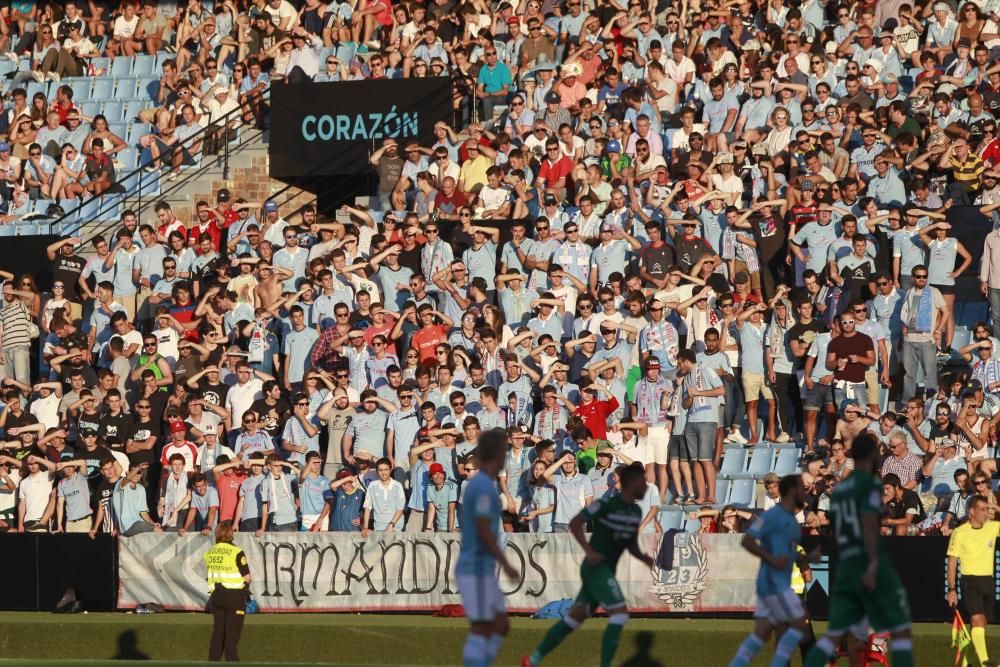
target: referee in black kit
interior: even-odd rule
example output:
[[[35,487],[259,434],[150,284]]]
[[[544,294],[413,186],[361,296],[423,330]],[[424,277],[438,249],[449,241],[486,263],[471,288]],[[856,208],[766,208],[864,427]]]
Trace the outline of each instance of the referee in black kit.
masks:
[[[206,552],[204,558],[207,568],[207,582],[211,596],[209,603],[214,622],[209,652],[209,661],[220,661],[224,651],[227,662],[239,662],[238,645],[245,617],[245,610],[251,579],[247,558],[244,552],[233,544],[233,522],[228,520],[219,523],[216,529],[214,546]]]

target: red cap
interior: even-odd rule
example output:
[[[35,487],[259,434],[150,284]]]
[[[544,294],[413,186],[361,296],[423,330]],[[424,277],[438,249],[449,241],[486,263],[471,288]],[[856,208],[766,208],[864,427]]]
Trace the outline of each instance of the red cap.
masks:
[[[430,475],[439,474],[446,475],[445,470],[441,463],[435,462],[430,466],[429,471]]]
[[[182,421],[178,420],[171,423],[170,429],[172,433],[182,432],[186,432],[186,424]]]

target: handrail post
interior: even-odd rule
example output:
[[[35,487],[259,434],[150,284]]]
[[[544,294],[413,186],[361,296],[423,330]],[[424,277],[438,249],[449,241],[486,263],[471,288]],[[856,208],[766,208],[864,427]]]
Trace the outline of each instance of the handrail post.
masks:
[[[142,185],[143,175],[145,172],[145,168],[140,165],[138,181],[137,198],[137,205],[136,207],[137,219],[141,212],[142,206]]]
[[[224,145],[223,172],[223,180],[229,181],[229,149],[228,126],[229,121],[227,120],[223,125],[222,138]]]

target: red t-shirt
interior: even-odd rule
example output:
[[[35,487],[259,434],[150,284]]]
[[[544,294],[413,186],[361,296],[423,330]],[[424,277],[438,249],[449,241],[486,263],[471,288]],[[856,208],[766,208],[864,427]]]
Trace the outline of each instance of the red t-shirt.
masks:
[[[538,173],[538,177],[544,179],[547,185],[549,185],[562,178],[569,177],[573,170],[574,164],[567,156],[563,155],[554,163],[547,159],[543,160]]]
[[[212,219],[204,226],[200,223],[196,223],[189,231],[189,236],[197,242],[202,233],[207,233],[212,239],[212,247],[216,252],[220,252],[221,240],[221,230],[216,221]]]
[[[368,346],[372,346],[373,338],[378,335],[383,335],[387,341],[387,353],[396,355],[396,345],[389,335],[393,328],[393,323],[388,321],[381,326],[372,325],[365,329],[364,333],[365,341]]]
[[[411,341],[411,347],[418,351],[421,362],[435,359],[435,350],[438,345],[447,342],[447,328],[443,325],[432,325],[429,327],[423,327],[413,334]]]
[[[594,400],[588,403],[581,403],[573,415],[583,420],[584,424],[591,432],[595,439],[607,439],[607,418],[620,406],[615,397],[611,396],[608,400]]]
[[[235,520],[235,510],[239,499],[238,492],[243,481],[247,479],[248,475],[244,472],[237,469],[234,474],[228,476],[225,472],[214,475],[220,503],[219,510],[219,521],[226,520]]]

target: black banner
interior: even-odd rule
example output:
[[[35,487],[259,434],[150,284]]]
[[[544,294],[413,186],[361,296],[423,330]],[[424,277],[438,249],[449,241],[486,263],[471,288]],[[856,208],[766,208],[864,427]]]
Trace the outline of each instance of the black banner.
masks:
[[[272,128],[269,149],[271,177],[283,178],[330,175],[353,175],[366,172],[369,168],[368,157],[387,138],[397,139],[401,148],[408,140],[416,140],[426,147],[434,142],[434,124],[439,121],[451,121],[452,86],[450,77],[399,80],[375,80],[297,84],[274,84],[271,89]]]
[[[117,607],[118,584],[117,539],[101,533],[91,540],[87,534],[69,534],[61,535],[0,533],[0,553],[4,554],[7,576],[0,590],[0,610],[39,611],[52,611],[68,588],[73,588],[84,609],[91,611],[114,611]]]

